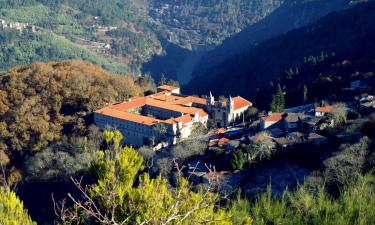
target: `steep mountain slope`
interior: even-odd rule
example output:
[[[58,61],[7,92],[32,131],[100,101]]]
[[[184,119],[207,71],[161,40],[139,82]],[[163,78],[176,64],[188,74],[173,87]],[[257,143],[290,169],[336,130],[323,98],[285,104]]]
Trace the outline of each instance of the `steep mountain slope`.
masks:
[[[222,45],[204,55],[196,66],[193,76],[203,70],[206,70],[210,67],[217,65],[235,55],[243,52],[247,49],[254,46],[267,39],[277,36],[286,32],[306,25],[333,11],[342,9],[350,5],[350,0],[332,0],[328,1],[324,0],[288,0],[272,13],[264,19],[253,25],[245,29],[238,34],[225,40]]]
[[[153,0],[149,13],[152,19],[160,26],[159,31],[163,37],[176,44],[191,48],[197,45],[205,45],[209,44],[214,45],[219,44],[224,39],[248,26],[257,22],[278,8],[285,0],[195,0],[186,1],[174,0]]]
[[[231,0],[227,1],[217,0],[201,0],[187,1],[165,0],[62,0],[55,1],[49,0],[28,0],[16,1],[0,0],[0,20],[4,20],[5,24],[13,23],[13,28],[18,22],[35,25],[40,30],[52,32],[95,53],[99,58],[110,58],[136,73],[140,71],[141,64],[151,60],[153,55],[174,54],[168,52],[168,45],[161,45],[168,42],[183,48],[192,49],[198,46],[213,45],[217,44],[229,36],[240,31],[245,27],[258,21],[266,16],[282,4],[285,0]],[[43,62],[49,58],[41,58]],[[7,67],[2,69],[11,68],[13,64]],[[51,58],[60,58],[55,55]],[[22,55],[28,53],[21,51]],[[3,43],[6,48],[12,46],[7,46]],[[21,59],[20,64],[24,63]]]
[[[4,21],[5,25],[11,24],[13,27],[0,28],[0,30],[18,30],[14,28],[20,23],[36,25],[36,34],[40,31],[49,31],[63,37],[97,55],[104,60],[111,59],[120,63],[136,72],[140,61],[148,60],[151,56],[160,52],[160,44],[156,35],[147,24],[147,15],[143,12],[134,7],[130,0],[121,1],[119,0],[100,0],[90,1],[72,0],[62,1],[40,0],[8,1],[2,0],[0,3],[0,19]]]
[[[329,79],[335,85],[335,80],[354,79],[355,72],[374,72],[375,46],[374,42],[375,36],[375,26],[373,22],[375,18],[375,2],[368,2],[338,13],[333,13],[321,19],[314,24],[303,28],[291,31],[286,34],[262,43],[240,55],[236,56],[205,72],[194,78],[185,88],[187,92],[205,94],[210,90],[217,94],[239,94],[257,100],[257,104],[265,106],[268,102],[276,84],[282,82],[286,79],[292,79],[296,73],[301,80],[292,84],[301,86],[301,82],[313,82],[314,78],[334,77]],[[368,65],[364,68],[358,67],[342,73],[343,70],[337,74],[328,69],[331,63],[341,62],[344,60],[354,61],[361,65]],[[299,68],[307,64],[314,66],[324,62],[329,62],[320,69],[304,74]],[[369,71],[361,71],[362,68]]]
[[[98,65],[110,71],[123,74],[130,73],[130,67],[126,64],[118,62],[112,59],[108,59],[77,44],[72,42],[64,37],[48,31],[42,31],[35,33],[25,31],[21,33],[17,31],[3,31],[0,35],[0,71],[9,69],[18,65],[27,65],[35,62],[55,60],[76,59],[89,61]]]

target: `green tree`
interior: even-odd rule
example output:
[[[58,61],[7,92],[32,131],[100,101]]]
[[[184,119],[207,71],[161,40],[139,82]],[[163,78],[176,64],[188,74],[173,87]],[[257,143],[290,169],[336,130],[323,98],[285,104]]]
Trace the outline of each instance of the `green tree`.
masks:
[[[23,204],[16,195],[16,194],[7,187],[0,189],[0,224],[5,225],[36,225],[36,223],[32,221],[29,215],[28,214],[27,210],[25,210]]]
[[[262,161],[260,160],[266,159],[271,157],[275,150],[275,145],[272,140],[268,139],[266,139],[262,141],[256,141],[250,144],[243,148],[243,151],[245,154],[249,163],[251,163],[257,160]]]
[[[278,84],[276,92],[273,96],[272,99],[271,105],[270,107],[272,112],[283,112],[285,108],[285,97],[282,89],[280,85],[281,84]]]
[[[306,85],[306,83],[303,88],[303,103],[304,105],[307,101],[308,97],[308,89]]]
[[[167,81],[167,79],[165,75],[163,73],[160,78],[160,80],[158,84],[159,86],[166,85]]]
[[[61,222],[67,224],[85,221],[90,221],[90,223],[109,224],[201,224],[233,224],[231,219],[232,213],[230,208],[217,205],[220,199],[217,194],[210,192],[206,189],[200,188],[195,192],[191,191],[189,183],[183,178],[179,179],[176,187],[170,188],[167,180],[160,176],[153,180],[147,173],[140,172],[144,169],[142,157],[133,149],[129,147],[119,147],[119,140],[114,139],[115,134],[111,135],[108,133],[106,137],[108,149],[98,152],[98,159],[91,168],[97,180],[96,184],[90,186],[87,190],[80,185],[78,181],[74,181],[81,191],[83,195],[84,201],[78,201],[70,196],[75,204],[73,208],[62,216]],[[242,224],[247,224],[251,221],[249,217],[242,218]]]
[[[327,118],[330,120],[333,120],[336,127],[340,126],[346,123],[347,118],[348,110],[345,104],[343,103],[336,103],[338,104],[334,104],[333,107],[332,111],[327,114]]]
[[[245,154],[240,150],[235,150],[237,151],[233,151],[231,157],[231,166],[233,170],[239,170],[243,169],[244,165],[248,162],[247,161]]]

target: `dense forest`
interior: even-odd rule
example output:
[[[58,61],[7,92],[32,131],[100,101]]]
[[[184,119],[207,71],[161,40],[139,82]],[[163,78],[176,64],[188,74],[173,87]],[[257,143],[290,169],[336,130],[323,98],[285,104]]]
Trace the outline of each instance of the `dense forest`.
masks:
[[[23,167],[24,159],[38,152],[49,151],[53,152],[57,149],[69,149],[70,137],[77,137],[74,141],[83,142],[83,137],[89,135],[90,113],[94,110],[109,104],[121,101],[132,96],[141,94],[141,88],[133,82],[132,78],[128,76],[119,76],[113,75],[92,64],[75,61],[63,61],[61,62],[40,63],[24,67],[19,67],[11,70],[0,77],[0,86],[1,144],[2,166],[5,163],[9,177],[16,180],[7,182],[12,183],[20,179],[19,169]]]
[[[371,76],[374,72],[374,45],[372,41],[375,37],[375,28],[373,24],[375,8],[374,2],[369,2],[344,11],[333,13],[321,19],[316,23],[303,28],[291,31],[284,35],[266,41],[240,55],[235,56],[217,66],[206,71],[202,71],[187,85],[186,90],[192,93],[204,94],[210,89],[213,93],[230,95],[234,93],[251,98],[261,107],[267,106],[278,83],[286,87],[291,93],[288,101],[299,104],[302,98],[295,95],[295,89],[302,97],[302,89],[304,85],[311,87],[310,100],[323,97],[348,85],[353,80]]]
[[[224,39],[259,21],[268,15],[282,4],[282,0],[252,1],[248,0],[222,1],[155,1],[151,0],[143,1],[127,0],[123,1],[115,0],[105,1],[101,0],[91,1],[64,0],[58,1],[36,0],[14,1],[0,0],[0,19],[10,22],[17,22],[33,24],[38,28],[37,32],[51,32],[70,45],[77,44],[96,54],[95,59],[91,61],[101,66],[110,58],[116,66],[106,66],[105,68],[115,72],[122,70],[139,73],[143,63],[151,60],[153,55],[169,54],[168,44],[161,43],[171,43],[183,48],[191,50],[198,46],[216,45],[221,43]],[[68,55],[59,54],[64,48],[60,45],[57,54],[54,50],[48,55],[53,57],[41,56],[29,57],[28,61],[55,59],[72,59],[81,54],[80,49]],[[36,47],[32,46],[27,49],[20,48],[20,55],[26,55],[33,51],[37,51]],[[12,42],[6,40],[0,42],[4,48],[12,48]],[[10,68],[15,65],[11,64],[1,66],[0,71]],[[23,62],[20,58],[20,63],[29,63]],[[21,36],[18,41],[22,40]]]
[[[226,38],[259,21],[283,4],[284,0],[269,0],[265,1],[233,0],[226,1],[218,0],[197,0],[187,1],[165,0],[154,0],[150,12],[150,16],[156,21],[161,24],[161,32],[166,38],[174,43],[190,48],[195,45],[213,45],[220,44]]]
[[[123,74],[127,73],[131,70],[128,65],[117,62],[114,60],[103,57],[98,54],[80,46],[63,37],[48,31],[35,33],[25,31],[21,33],[17,31],[0,32],[0,48],[1,46],[0,55],[0,70],[4,70],[19,65],[28,65],[35,62],[55,60],[74,59],[86,60],[96,64],[110,71]]]
[[[106,61],[110,58],[117,63],[119,68],[111,70],[115,72],[124,69],[123,74],[131,70],[135,73],[139,67],[139,63],[147,60],[154,54],[160,52],[160,44],[155,34],[147,23],[146,16],[128,1],[119,1],[115,0],[111,1],[49,1],[28,0],[24,1],[0,1],[0,18],[8,22],[19,22],[33,24],[38,28],[36,33],[52,32],[61,39],[66,39],[65,43],[70,45],[79,44],[91,52],[86,54],[96,54],[97,61]],[[51,52],[52,59],[61,57],[61,55],[56,55]],[[64,51],[64,47],[60,45],[58,51]],[[71,59],[75,57],[64,56],[63,59]],[[11,44],[1,43],[7,47],[11,47]],[[71,54],[77,55],[82,54],[78,51]],[[11,65],[0,69],[12,68]],[[45,62],[49,57],[42,57]],[[116,32],[109,32],[113,30],[119,30]],[[112,69],[110,66],[105,68]],[[66,43],[70,41],[74,43]]]
[[[212,50],[203,55],[197,64],[194,69],[198,72],[213,67],[230,58],[238,54],[240,54],[266,40],[283,34],[291,30],[300,28],[314,22],[320,18],[334,11],[339,11],[352,6],[355,1],[345,0],[335,0],[327,1],[323,0],[303,1],[305,0],[297,1],[289,0],[291,1],[284,1],[284,3],[263,19],[256,23],[247,27],[240,32],[224,40],[223,43]]]

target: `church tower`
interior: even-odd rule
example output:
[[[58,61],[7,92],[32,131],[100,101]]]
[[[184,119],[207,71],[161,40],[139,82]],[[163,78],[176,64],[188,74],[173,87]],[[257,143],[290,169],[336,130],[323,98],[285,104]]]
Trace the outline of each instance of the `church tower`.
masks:
[[[234,102],[231,96],[229,96],[228,106],[229,112],[233,111],[234,107]]]
[[[214,106],[215,104],[215,99],[210,90],[210,96],[208,97],[208,101],[207,102],[209,106]]]

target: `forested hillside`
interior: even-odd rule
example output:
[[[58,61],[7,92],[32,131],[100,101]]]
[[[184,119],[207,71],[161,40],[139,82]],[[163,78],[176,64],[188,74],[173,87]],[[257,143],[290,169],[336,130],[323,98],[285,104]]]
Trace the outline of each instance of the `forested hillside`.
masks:
[[[177,44],[190,48],[195,45],[213,45],[220,44],[222,40],[240,31],[249,25],[254,24],[268,15],[280,6],[286,0],[229,0],[225,1],[221,0],[192,0],[188,1],[170,0],[153,0],[150,9],[150,15],[156,22],[160,24],[160,33],[167,39]]]
[[[61,62],[40,63],[29,66],[15,68],[0,76],[0,143],[1,165],[7,164],[7,172],[12,173],[22,168],[25,157],[32,156],[37,152],[49,151],[47,149],[51,144],[55,144],[74,136],[78,138],[86,136],[89,132],[87,126],[91,124],[89,114],[94,110],[107,104],[111,104],[142,93],[140,87],[134,83],[131,77],[113,75],[92,64],[78,61],[63,61]]]
[[[217,94],[239,94],[255,100],[257,105],[265,106],[269,101],[271,95],[274,91],[277,84],[288,85],[287,90],[291,91],[297,87],[300,91],[305,83],[308,87],[314,83],[316,89],[312,88],[311,98],[318,97],[349,84],[349,81],[360,78],[360,75],[374,74],[374,50],[375,27],[372,22],[375,18],[375,2],[368,2],[342,12],[333,13],[321,19],[315,24],[289,32],[284,35],[266,41],[240,55],[235,56],[217,66],[199,74],[194,79],[185,89],[191,92],[205,94],[209,89]],[[338,65],[346,60],[350,61],[350,65]]]
[[[128,65],[116,61],[102,56],[79,45],[74,43],[62,36],[57,35],[49,31],[41,31],[36,33],[25,31],[21,33],[18,31],[6,31],[0,33],[0,71],[20,65],[28,65],[34,62],[56,60],[73,59],[86,60],[96,64],[110,71],[125,74],[130,72],[131,70]]]
[[[206,70],[219,64],[237,54],[241,54],[249,48],[253,47],[266,40],[285,33],[293,29],[296,29],[311,23],[333,11],[339,11],[350,6],[353,1],[347,0],[332,0],[328,1],[324,0],[314,0],[310,1],[302,0],[286,0],[280,7],[276,9],[269,15],[254,25],[249,26],[239,33],[230,37],[223,42],[223,44],[202,56],[199,62],[195,67],[193,75],[199,74],[202,70]]]
[[[8,1],[2,0],[0,3],[0,19],[2,19],[7,23],[18,23],[18,22],[31,24],[37,27],[36,33],[45,32],[51,32],[65,38],[70,41],[81,46],[92,52],[86,54],[96,54],[99,61],[106,61],[109,57],[113,61],[117,61],[121,68],[126,68],[125,73],[130,70],[137,72],[140,62],[147,60],[154,54],[160,52],[160,44],[155,34],[147,24],[147,16],[131,4],[131,1],[120,1],[116,0],[106,1],[78,1],[74,0],[64,1],[29,0],[21,1]],[[53,52],[49,55],[53,58],[59,58],[68,59],[76,57],[62,56]],[[65,46],[59,46],[57,52],[64,51]],[[11,43],[6,44],[1,42],[4,47],[12,47]],[[77,52],[71,53],[77,55],[81,55],[79,48]],[[3,69],[11,68],[12,65],[0,68]],[[49,60],[47,57],[42,57],[43,61]],[[23,53],[21,49],[21,54],[29,54],[26,50]],[[35,52],[35,48],[30,50]],[[115,68],[113,71],[119,72]],[[112,69],[110,66],[105,68]]]
[[[56,1],[42,0],[32,0],[16,1],[0,0],[0,19],[8,23],[19,23],[36,25],[36,33],[51,32],[66,39],[65,44],[70,41],[69,45],[77,44],[91,52],[86,54],[96,53],[95,60],[90,60],[101,66],[106,63],[98,62],[111,60],[117,66],[105,66],[105,68],[115,72],[122,70],[139,73],[143,63],[149,61],[154,55],[167,54],[175,54],[169,51],[168,44],[161,43],[172,43],[182,48],[193,49],[220,44],[222,40],[261,20],[283,4],[284,0],[270,0],[264,1],[240,0],[220,1],[216,0],[204,1],[200,0],[190,1],[148,0],[139,1],[131,0],[97,0],[93,1],[63,0]],[[45,61],[49,59],[46,54],[33,56],[32,52],[38,51],[38,46],[29,46],[26,48],[20,48],[20,59],[11,59],[16,63],[23,64],[38,60]],[[72,51],[71,54],[61,54],[66,46],[55,46],[48,56],[52,59],[72,59],[81,54],[82,48],[78,48],[76,52]],[[11,40],[1,40],[0,44],[6,49],[13,48]],[[6,70],[16,64],[12,63],[8,65],[1,65],[0,70]],[[21,34],[16,44],[23,39]],[[32,55],[25,60],[24,55]],[[84,59],[93,57],[83,56]]]

